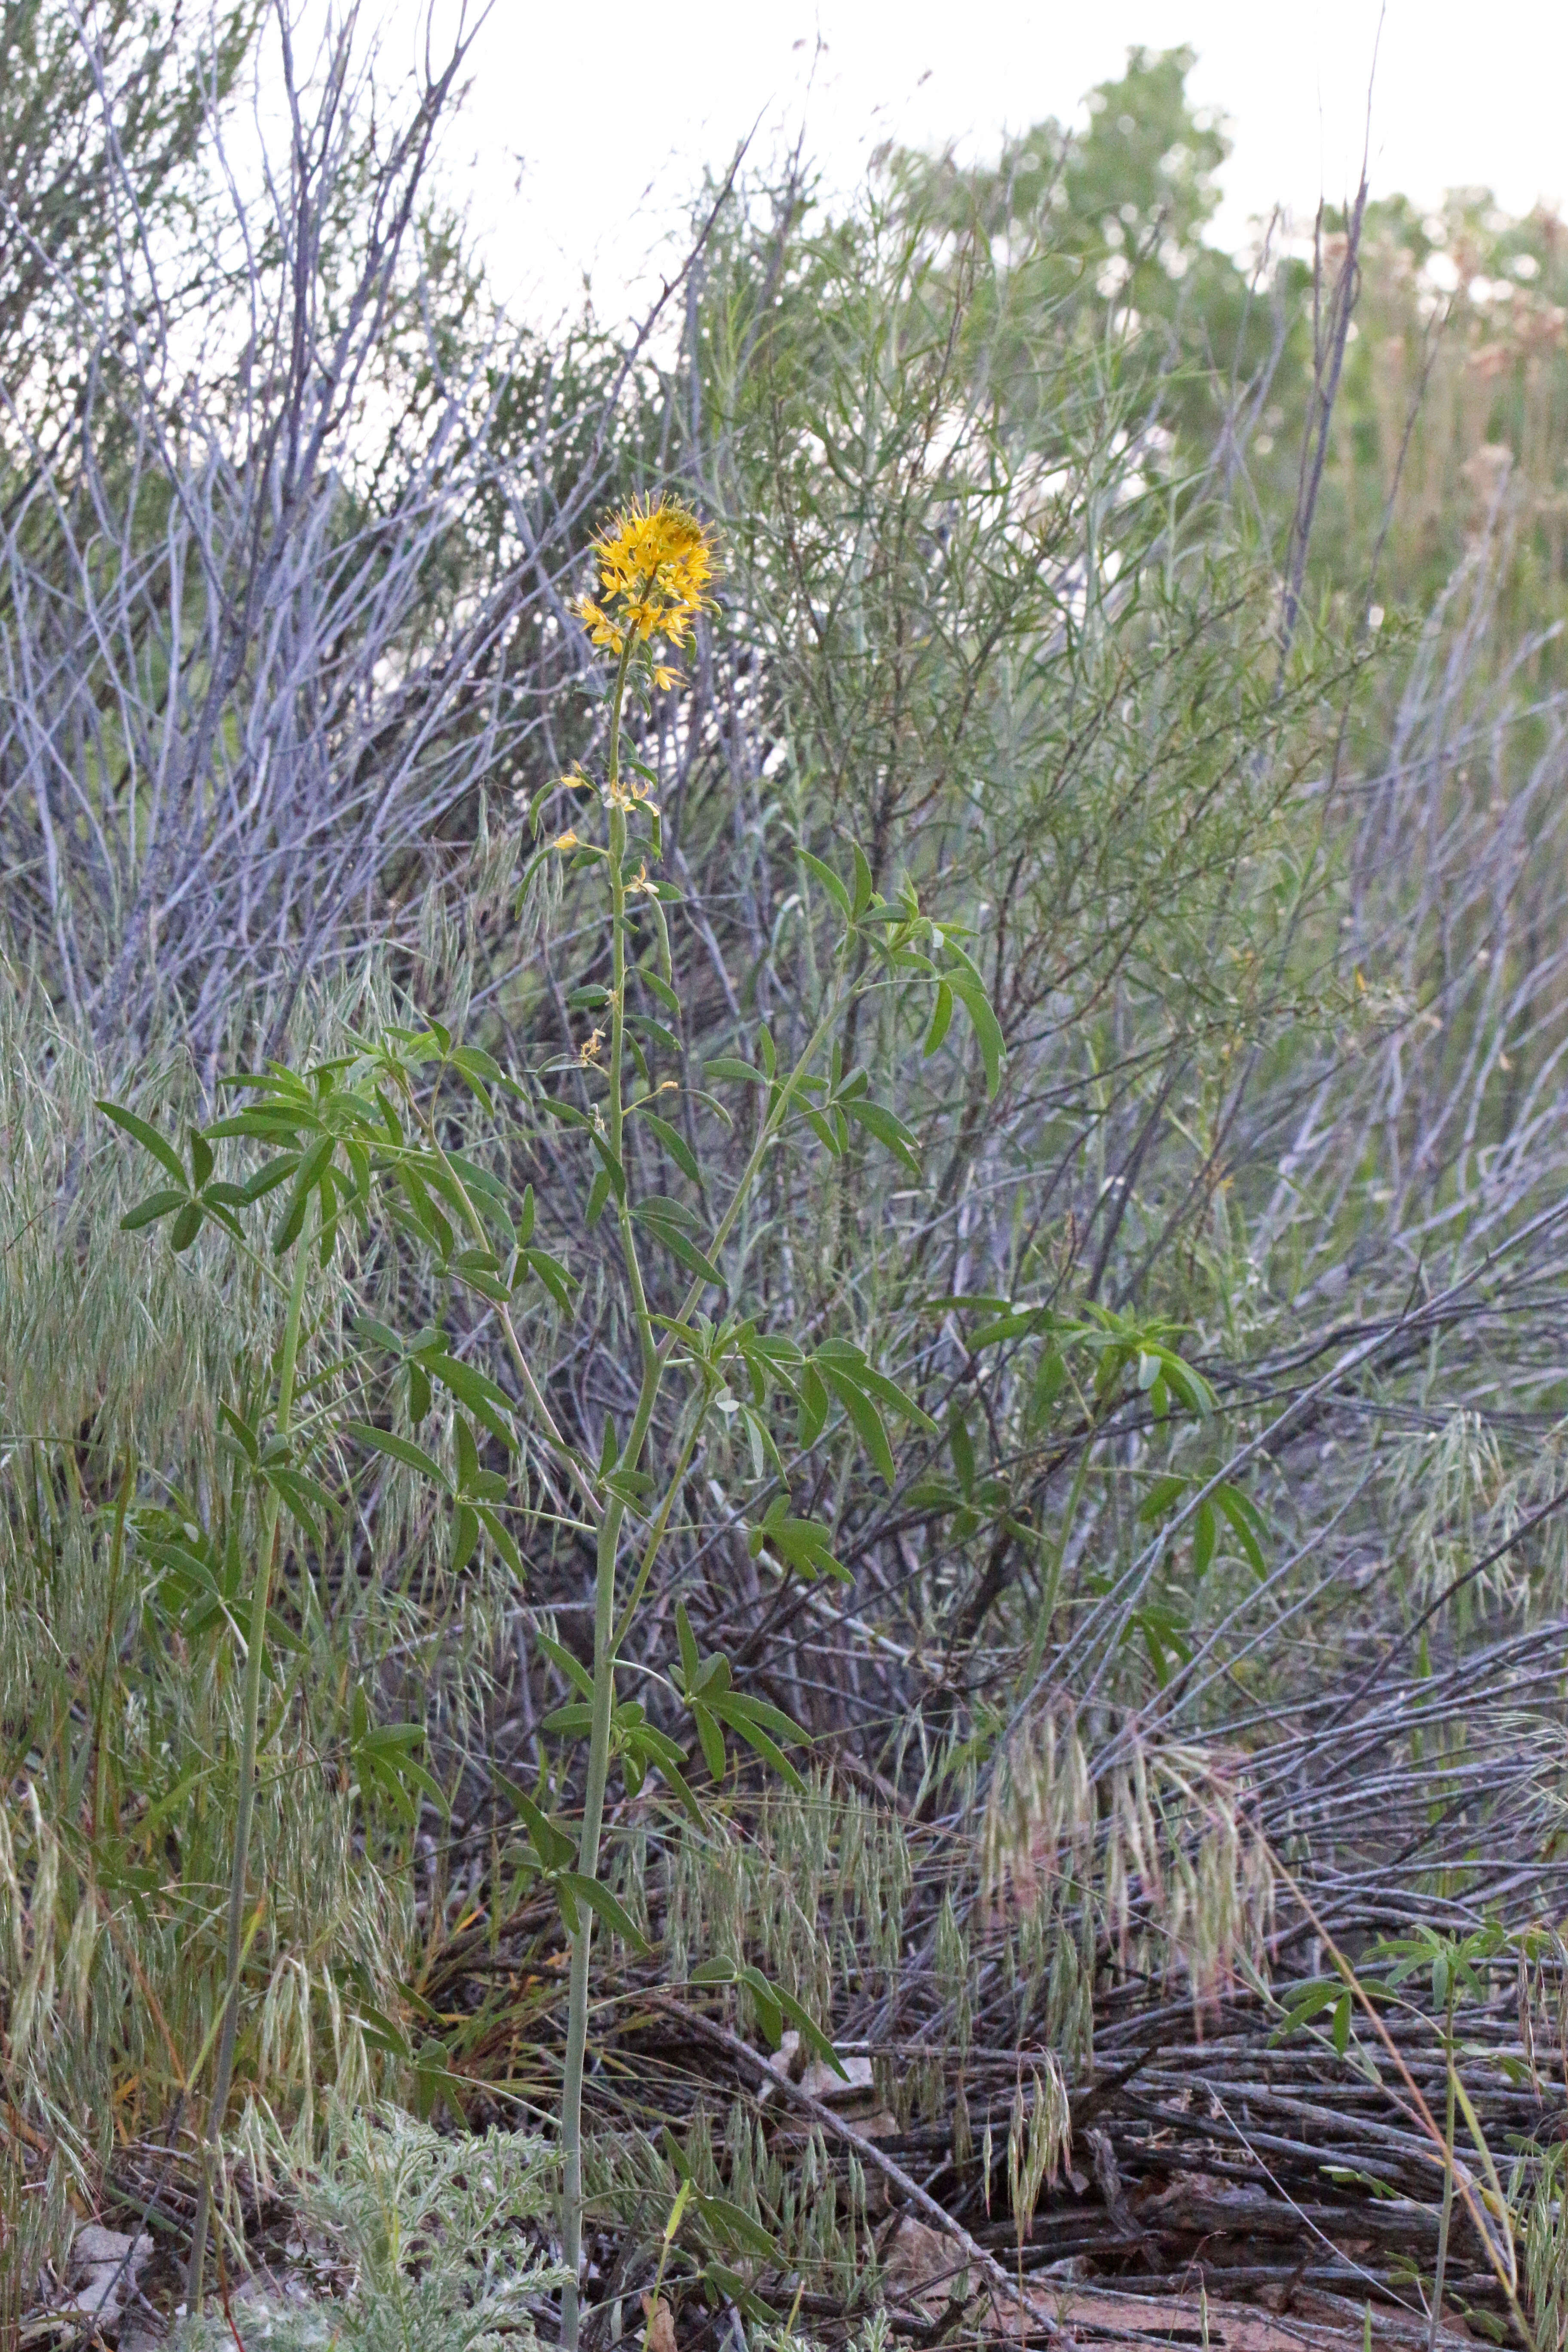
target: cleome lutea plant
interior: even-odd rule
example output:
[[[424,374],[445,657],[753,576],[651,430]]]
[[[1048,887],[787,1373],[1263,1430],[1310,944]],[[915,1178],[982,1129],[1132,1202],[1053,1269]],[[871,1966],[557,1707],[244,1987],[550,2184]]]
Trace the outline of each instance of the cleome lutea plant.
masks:
[[[260,1913],[247,1874],[275,1591],[287,1549],[302,1571],[364,1465],[401,1465],[445,1497],[455,1570],[486,1543],[521,1587],[521,1528],[552,1512],[595,1552],[592,1666],[541,1636],[578,1696],[545,1721],[563,1748],[531,1792],[507,1783],[533,1874],[553,1888],[572,1948],[561,2124],[563,2344],[576,2345],[583,2238],[582,2114],[595,1919],[636,1947],[643,1939],[602,1865],[606,1788],[616,1769],[632,1795],[654,1774],[691,1817],[703,1820],[697,1758],[718,1784],[736,1738],[758,1767],[804,1787],[787,1751],[805,1736],[784,1711],[735,1687],[724,1655],[701,1656],[681,1602],[658,1712],[689,1727],[687,1747],[616,1686],[617,1659],[649,1587],[694,1454],[713,1415],[744,1430],[762,1501],[750,1518],[750,1547],[784,1576],[842,1578],[826,1528],[794,1513],[771,1415],[792,1410],[807,1447],[841,1414],[874,1466],[893,1478],[886,1414],[931,1429],[910,1398],[847,1337],[797,1336],[744,1307],[744,1272],[725,1251],[771,1154],[814,1141],[840,1155],[856,1129],[913,1165],[912,1133],[841,1055],[845,1018],[856,998],[880,987],[928,986],[932,1053],[961,1008],[973,1025],[994,1090],[1002,1036],[979,974],[957,937],[922,914],[911,887],[884,898],[854,845],[852,879],[803,853],[804,865],[842,919],[836,970],[819,1018],[793,1069],[781,1069],[766,1024],[757,1021],[754,1060],[708,1061],[685,1133],[662,1115],[680,1081],[658,1076],[660,1053],[674,1060],[681,1003],[665,908],[680,894],[661,876],[661,814],[622,725],[629,696],[652,697],[675,682],[664,655],[690,639],[715,578],[711,536],[686,508],[663,498],[623,509],[594,542],[598,590],[577,608],[605,663],[608,721],[603,777],[578,771],[536,798],[532,824],[563,787],[586,813],[532,855],[522,889],[553,859],[602,882],[611,954],[609,984],[589,993],[597,1024],[575,1051],[511,1072],[437,1020],[350,1035],[345,1054],[227,1076],[246,1106],[188,1133],[186,1150],[121,1104],[100,1108],[159,1163],[167,1181],[123,1219],[130,1229],[163,1225],[177,1254],[210,1222],[287,1297],[282,1340],[263,1391],[217,1400],[247,1531],[248,1602],[227,1565],[234,1615],[245,1624],[245,1668],[226,1940],[188,2293],[199,2308],[216,2158],[230,2104],[246,1956]],[[585,1311],[568,1265],[536,1239],[534,1194],[443,1138],[442,1090],[466,1088],[502,1146],[509,1117],[548,1123],[579,1176],[585,1223],[614,1218],[641,1374],[634,1412],[623,1432],[606,1416],[597,1460],[565,1437],[552,1413],[531,1323]],[[414,1250],[443,1296],[474,1295],[503,1333],[515,1393],[464,1359],[452,1332],[361,1318],[345,1349],[330,1352],[309,1311],[311,1263]],[[709,1223],[682,1198],[637,1189],[627,1137],[639,1119],[700,1201],[711,1198],[700,1138],[729,1119],[712,1085],[748,1090],[755,1136],[721,1213]],[[353,1759],[362,1781],[440,1803],[411,1727],[373,1724],[361,1707]],[[832,2065],[832,2045],[798,2001],[735,1956],[700,1965],[699,1981],[744,1980],[775,2043],[786,2021]],[[655,1312],[644,1277],[651,1252],[686,1278],[674,1313]],[[647,1445],[656,1408],[676,1389],[673,1462],[656,1476]],[[439,1392],[449,1414],[449,1459],[420,1440]],[[218,1155],[237,1146],[264,1153],[247,1173],[221,1174]],[[271,1194],[282,1194],[268,1246],[255,1222]],[[565,1826],[565,1797],[581,1800],[580,1826]]]

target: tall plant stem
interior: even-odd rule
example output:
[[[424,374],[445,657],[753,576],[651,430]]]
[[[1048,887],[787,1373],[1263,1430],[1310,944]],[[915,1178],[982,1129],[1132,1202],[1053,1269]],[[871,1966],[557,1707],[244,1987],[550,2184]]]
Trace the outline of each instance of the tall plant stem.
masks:
[[[582,2145],[582,2098],[586,2050],[592,1911],[584,1904],[573,1945],[562,2112],[563,2175],[563,2248],[566,2279],[563,2289],[562,2341],[566,2352],[576,2352],[579,2329],[579,2291],[583,2221]],[[614,1616],[616,1558],[622,1508],[613,1497],[598,1531],[595,1594],[594,1684],[589,1758],[577,1869],[584,1878],[596,1875],[613,1712],[614,1665],[610,1640]]]
[[[521,1341],[509,1303],[498,1303],[499,1319],[524,1394],[548,1440],[577,1486],[590,1516],[597,1517],[601,1499],[592,1466],[564,1438],[547,1405]],[[432,1152],[438,1158],[477,1242],[483,1248],[487,1240],[487,1231],[460,1171],[443,1144],[429,1108],[414,1099],[410,1089],[409,1107],[419,1123]]]
[[[245,1905],[257,1770],[257,1757],[268,1613],[276,1559],[279,1506],[276,1490],[268,1486],[263,1498],[261,1540],[247,1637],[237,1796],[229,1895],[223,2018],[203,2151],[197,2204],[187,2276],[187,2308],[194,2316],[201,2311],[206,2237],[210,2214],[214,2150],[219,2143],[231,2085],[237,2026]],[[299,1237],[283,1337],[276,1414],[276,1433],[285,1436],[290,1421],[309,1254],[308,1237]]]
[[[563,2285],[561,2339],[566,2352],[577,2352],[580,2319],[579,2282],[582,2249],[582,2096],[585,2062],[593,1914],[584,1904],[573,1944],[562,2109]],[[614,1708],[616,1567],[624,1504],[614,1491],[606,1493],[597,1537],[591,1726],[577,1871],[588,1880],[596,1877]],[[626,679],[633,643],[629,630],[616,675],[612,708],[607,776],[613,967],[605,1138],[616,1166],[624,1171],[624,1113],[622,1071],[625,1030],[626,821],[619,795],[619,748]],[[636,1253],[623,1175],[617,1210],[644,1367],[637,1411],[619,1460],[620,1467],[635,1468],[648,1427],[663,1367],[654,1339]]]
[[[1435,2352],[1441,2326],[1441,2315],[1454,2193],[1454,2161],[1457,2124],[1457,2085],[1454,2053],[1454,2027],[1458,1984],[1451,1979],[1445,2023],[1444,2045],[1447,2074],[1446,2139],[1447,2150],[1428,2335],[1428,2352]]]
[[[622,1473],[637,1470],[679,1328],[692,1314],[705,1287],[702,1277],[693,1280],[671,1328],[657,1341],[637,1258],[631,1206],[625,1184],[623,1072],[627,929],[625,868],[627,848],[626,803],[620,792],[619,748],[629,643],[622,656],[614,691],[607,772],[608,848],[613,960],[605,1139],[621,1177],[616,1194],[618,1224],[643,1368],[633,1421],[613,1467]],[[658,1516],[631,1598],[619,1624],[616,1609],[616,1570],[626,1507],[616,1489],[606,1487],[597,1532],[592,1705],[578,1874],[596,1880],[613,1725],[615,1661],[637,1599],[650,1575],[685,1460]],[[579,2276],[583,2249],[582,2100],[586,2052],[593,1914],[584,1904],[573,1944],[562,2108],[563,2285],[561,2337],[563,2352],[577,2352],[580,2318]],[[803,1076],[842,1011],[841,992],[822,1016],[789,1078],[779,1087],[709,1249],[723,1246]]]

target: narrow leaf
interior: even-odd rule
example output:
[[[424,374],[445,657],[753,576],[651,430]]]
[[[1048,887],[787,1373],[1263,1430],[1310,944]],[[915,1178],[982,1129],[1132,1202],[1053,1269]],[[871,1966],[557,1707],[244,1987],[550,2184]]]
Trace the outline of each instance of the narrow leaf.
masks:
[[[850,896],[838,876],[825,863],[803,849],[799,853],[803,864],[828,893],[847,923],[853,919]]]
[[[615,1932],[641,1954],[647,1955],[650,1948],[640,1930],[616,1898],[597,1880],[575,1872],[565,1871],[561,1874],[561,1882],[575,1898],[587,1906]]]
[[[584,1700],[592,1701],[593,1683],[589,1672],[569,1650],[548,1635],[536,1632],[533,1637],[535,1644],[559,1669]]]
[[[922,1054],[929,1058],[939,1050],[946,1036],[952,1019],[954,1003],[952,992],[947,982],[939,982],[931,1019],[922,1045]]]
[[[187,1205],[188,1194],[183,1190],[178,1192],[165,1188],[143,1199],[121,1219],[121,1230],[130,1232],[139,1230]]]
[[[844,1407],[859,1437],[864,1449],[889,1488],[895,1484],[895,1466],[886,1427],[875,1404],[840,1365],[818,1360],[821,1375]]]
[[[123,1107],[100,1097],[96,1107],[154,1156],[181,1190],[182,1195],[187,1196],[190,1189],[186,1171],[173,1145],[145,1120]]]
[[[382,1430],[363,1422],[352,1421],[346,1424],[346,1433],[363,1446],[416,1471],[436,1484],[445,1492],[450,1492],[450,1483],[440,1465],[419,1445],[394,1432]]]

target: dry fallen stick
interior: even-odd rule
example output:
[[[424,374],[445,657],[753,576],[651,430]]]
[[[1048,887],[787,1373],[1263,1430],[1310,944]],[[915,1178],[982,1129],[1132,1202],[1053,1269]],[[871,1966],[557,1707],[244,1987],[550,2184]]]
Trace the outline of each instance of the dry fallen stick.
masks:
[[[763,2057],[738,2036],[708,2017],[668,2000],[662,2006],[780,2091],[857,2155],[862,2163],[878,2170],[921,2216],[955,2242],[968,2262],[1015,2303],[1020,2302],[1047,2337],[1069,2346],[1072,2335],[1025,2292],[1020,2296],[1020,2283],[937,2201],[874,2142],[784,2074],[775,2074]]]

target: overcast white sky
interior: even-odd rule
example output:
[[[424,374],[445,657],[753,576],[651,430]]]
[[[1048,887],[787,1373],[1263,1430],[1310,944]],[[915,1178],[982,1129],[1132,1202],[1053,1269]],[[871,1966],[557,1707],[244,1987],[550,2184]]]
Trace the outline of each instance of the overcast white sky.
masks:
[[[805,126],[807,145],[836,183],[851,182],[879,139],[983,149],[1047,113],[1071,118],[1088,87],[1120,71],[1129,44],[1192,45],[1199,58],[1190,85],[1197,102],[1224,110],[1235,139],[1220,236],[1241,247],[1251,217],[1281,200],[1309,216],[1321,191],[1335,199],[1355,184],[1380,16],[1383,26],[1372,104],[1373,186],[1432,202],[1447,185],[1487,183],[1510,209],[1527,209],[1539,196],[1568,205],[1568,0],[1343,0],[1291,9],[1258,0],[497,0],[478,39],[467,115],[447,137],[447,170],[484,226],[499,286],[563,301],[588,268],[603,311],[622,310],[656,239],[706,163],[721,164],[760,116],[763,146]],[[365,18],[381,22],[384,68],[393,73],[414,58],[417,0],[367,0]],[[433,0],[437,33],[456,24],[459,0]]]

